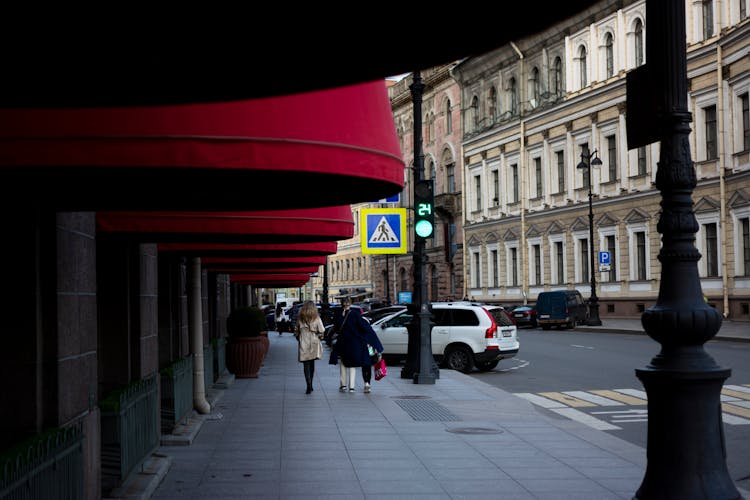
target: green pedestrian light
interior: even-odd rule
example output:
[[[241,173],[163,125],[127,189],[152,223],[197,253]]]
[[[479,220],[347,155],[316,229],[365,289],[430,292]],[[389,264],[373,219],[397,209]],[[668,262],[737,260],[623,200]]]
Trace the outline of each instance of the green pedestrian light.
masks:
[[[415,231],[417,236],[424,239],[433,237],[434,231],[434,205],[433,184],[433,180],[420,180],[416,182],[414,190],[415,200]]]

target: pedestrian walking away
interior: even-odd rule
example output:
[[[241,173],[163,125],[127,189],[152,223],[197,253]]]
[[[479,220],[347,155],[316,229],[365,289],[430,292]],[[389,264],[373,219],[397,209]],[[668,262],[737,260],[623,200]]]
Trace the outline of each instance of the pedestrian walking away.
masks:
[[[313,390],[313,380],[315,368],[315,360],[322,358],[323,353],[321,341],[324,331],[324,327],[321,319],[318,314],[317,308],[312,301],[305,301],[299,311],[295,327],[294,334],[298,341],[298,359],[303,365],[304,374],[307,386],[306,390],[306,394],[310,394]]]
[[[338,332],[336,343],[333,347],[332,356],[339,359],[340,369],[340,391],[354,392],[356,375],[355,368],[360,366],[364,383],[364,392],[369,393],[371,389],[372,365],[376,357],[382,353],[383,347],[377,335],[368,322],[363,318],[358,310],[350,308],[351,302],[346,298],[342,300],[343,310],[336,327]]]

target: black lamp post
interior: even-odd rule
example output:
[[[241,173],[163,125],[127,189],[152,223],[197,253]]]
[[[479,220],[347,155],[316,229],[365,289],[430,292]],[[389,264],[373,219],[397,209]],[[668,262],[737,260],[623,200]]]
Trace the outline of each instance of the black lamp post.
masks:
[[[596,293],[595,263],[596,261],[594,253],[594,230],[592,199],[593,198],[591,180],[591,167],[603,165],[598,156],[596,149],[591,154],[581,153],[581,161],[577,166],[578,169],[587,170],[588,186],[589,222],[589,237],[590,279],[591,293],[589,301],[589,318],[587,324],[593,326],[598,326],[602,324],[599,314],[599,305]]]

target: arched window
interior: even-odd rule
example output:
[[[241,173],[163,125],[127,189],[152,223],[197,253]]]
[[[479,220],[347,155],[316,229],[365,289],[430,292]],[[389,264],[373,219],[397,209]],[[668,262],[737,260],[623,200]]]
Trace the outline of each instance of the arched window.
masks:
[[[441,162],[445,170],[445,177],[444,192],[448,193],[452,193],[456,191],[455,167],[452,155],[450,149],[446,148],[443,153]]]
[[[557,97],[561,96],[563,91],[562,68],[562,61],[560,57],[556,57],[554,61],[553,68],[553,73],[552,84],[554,93]]]
[[[578,54],[579,78],[579,86],[582,90],[584,88],[588,85],[587,76],[587,52],[585,46],[580,46]]]
[[[477,96],[474,96],[471,103],[471,117],[472,131],[479,131],[479,101]]]
[[[613,37],[611,33],[607,33],[605,37],[605,50],[606,72],[606,78],[612,77],[614,73],[614,56],[613,41]]]
[[[515,78],[511,78],[509,81],[509,109],[514,117],[518,114],[518,95],[517,86]]]
[[[430,300],[433,301],[439,301],[439,275],[438,271],[437,266],[433,265],[431,267],[431,280],[430,285],[431,283]]]
[[[452,122],[451,103],[450,99],[446,99],[445,108],[445,123],[446,133],[449,134],[453,132]]]
[[[539,102],[541,92],[540,88],[540,84],[539,71],[537,67],[534,67],[531,72],[529,82],[529,86],[530,94],[532,97],[532,106],[535,107],[539,105],[540,101]]]
[[[643,25],[640,19],[636,20],[634,35],[634,44],[635,66],[637,67],[643,65],[644,61],[643,31]]]
[[[496,90],[493,85],[488,92],[487,106],[489,119],[491,124],[494,124],[497,120],[497,94]]]

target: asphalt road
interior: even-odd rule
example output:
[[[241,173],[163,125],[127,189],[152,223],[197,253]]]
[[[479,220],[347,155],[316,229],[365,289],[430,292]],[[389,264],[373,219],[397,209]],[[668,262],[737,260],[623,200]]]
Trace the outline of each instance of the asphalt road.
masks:
[[[521,349],[517,358],[501,362],[495,370],[485,373],[474,372],[472,376],[530,401],[541,411],[560,418],[570,418],[610,433],[632,443],[647,448],[647,408],[642,384],[635,374],[635,369],[645,367],[659,351],[660,345],[644,335],[596,333],[553,329],[549,331],[525,329],[519,329]],[[750,490],[750,343],[713,340],[705,345],[706,350],[720,366],[732,369],[732,375],[724,384],[725,396],[727,389],[742,397],[724,400],[731,405],[732,413],[723,412],[723,418],[727,449],[727,465],[731,476],[740,487]]]

